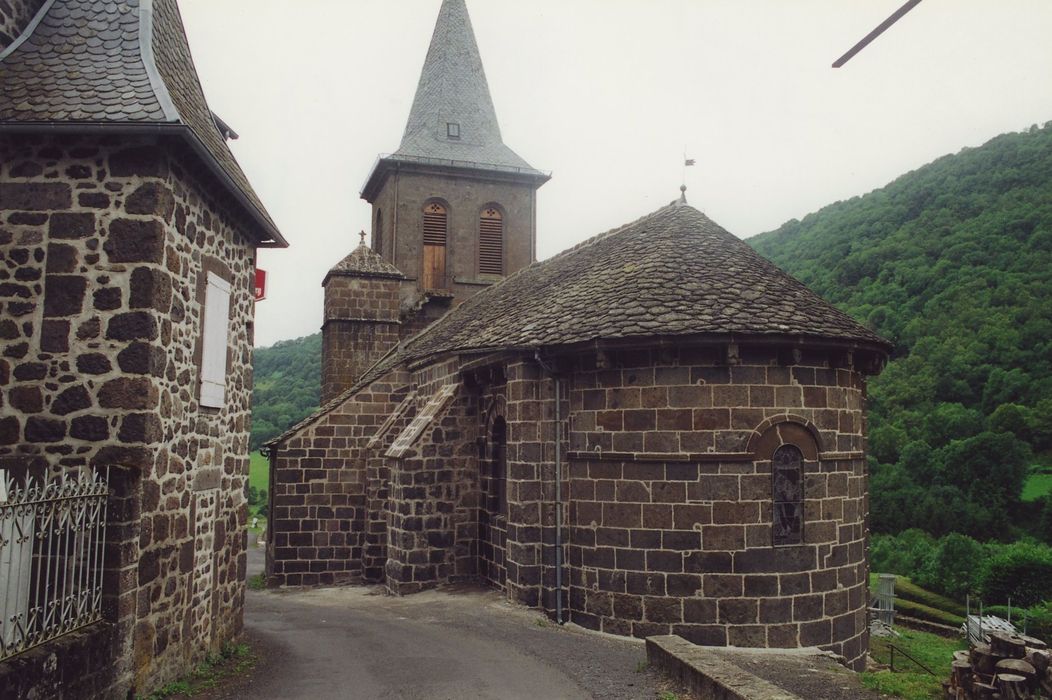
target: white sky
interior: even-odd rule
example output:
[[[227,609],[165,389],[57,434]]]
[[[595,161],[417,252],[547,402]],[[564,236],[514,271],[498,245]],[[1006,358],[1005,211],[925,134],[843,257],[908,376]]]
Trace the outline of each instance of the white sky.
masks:
[[[840,70],[830,64],[902,4],[903,0],[467,0],[505,142],[535,167],[554,173],[539,195],[538,252],[542,259],[600,232],[647,214],[678,196],[684,150],[698,165],[687,170],[688,200],[742,238],[769,230],[840,199],[865,193],[938,156],[1052,119],[1052,2],[1043,0],[926,0]],[[397,150],[441,0],[180,0],[194,56],[210,104],[242,137],[231,146],[291,248],[260,253],[259,265],[269,272],[268,299],[257,306],[256,341],[259,346],[316,332],[321,324],[322,276],[357,244],[357,231],[369,228],[370,211],[357,194],[378,154]]]

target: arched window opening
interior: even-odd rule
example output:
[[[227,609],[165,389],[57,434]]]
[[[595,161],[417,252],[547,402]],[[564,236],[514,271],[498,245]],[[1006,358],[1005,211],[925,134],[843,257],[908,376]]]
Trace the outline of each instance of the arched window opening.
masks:
[[[376,253],[382,256],[383,254],[383,227],[382,210],[377,208],[373,238],[373,248]]]
[[[437,202],[432,202],[425,206],[423,216],[423,238],[424,250],[422,280],[422,288],[427,289],[446,289],[446,249],[448,226],[448,213],[445,206]]]
[[[480,274],[487,275],[504,275],[504,252],[503,248],[504,224],[502,213],[498,209],[491,207],[481,212],[479,225],[478,269]]]
[[[494,421],[491,432],[491,487],[492,507],[496,515],[507,517],[507,428],[505,418],[497,417]]]
[[[787,444],[777,448],[772,457],[773,530],[772,535],[774,545],[793,545],[803,543],[804,500],[803,495],[803,454],[797,446]]]

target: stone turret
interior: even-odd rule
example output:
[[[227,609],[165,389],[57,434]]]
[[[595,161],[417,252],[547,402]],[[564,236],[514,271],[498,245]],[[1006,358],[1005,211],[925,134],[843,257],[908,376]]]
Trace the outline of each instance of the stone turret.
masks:
[[[324,290],[324,304],[321,403],[326,403],[349,387],[373,364],[399,342],[399,291],[404,275],[365,244],[363,232],[361,244],[327,273],[322,283]]]

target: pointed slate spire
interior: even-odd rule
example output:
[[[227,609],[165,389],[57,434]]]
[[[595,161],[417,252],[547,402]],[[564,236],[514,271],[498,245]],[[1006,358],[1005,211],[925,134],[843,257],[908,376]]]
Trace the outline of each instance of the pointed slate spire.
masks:
[[[503,144],[481,57],[464,0],[443,0],[401,145],[395,156],[418,157],[467,161],[482,164],[516,168],[531,168],[524,160]]]

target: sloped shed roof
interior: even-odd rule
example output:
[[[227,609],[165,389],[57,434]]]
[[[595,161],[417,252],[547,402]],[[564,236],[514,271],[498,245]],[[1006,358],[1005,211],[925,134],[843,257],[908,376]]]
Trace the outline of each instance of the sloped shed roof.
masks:
[[[282,247],[287,245],[232,154],[209,109],[193,63],[176,0],[47,0],[24,33],[0,54],[0,130],[29,131],[45,127],[81,130],[98,128],[161,134],[173,132],[185,140],[262,229],[261,243]]]

